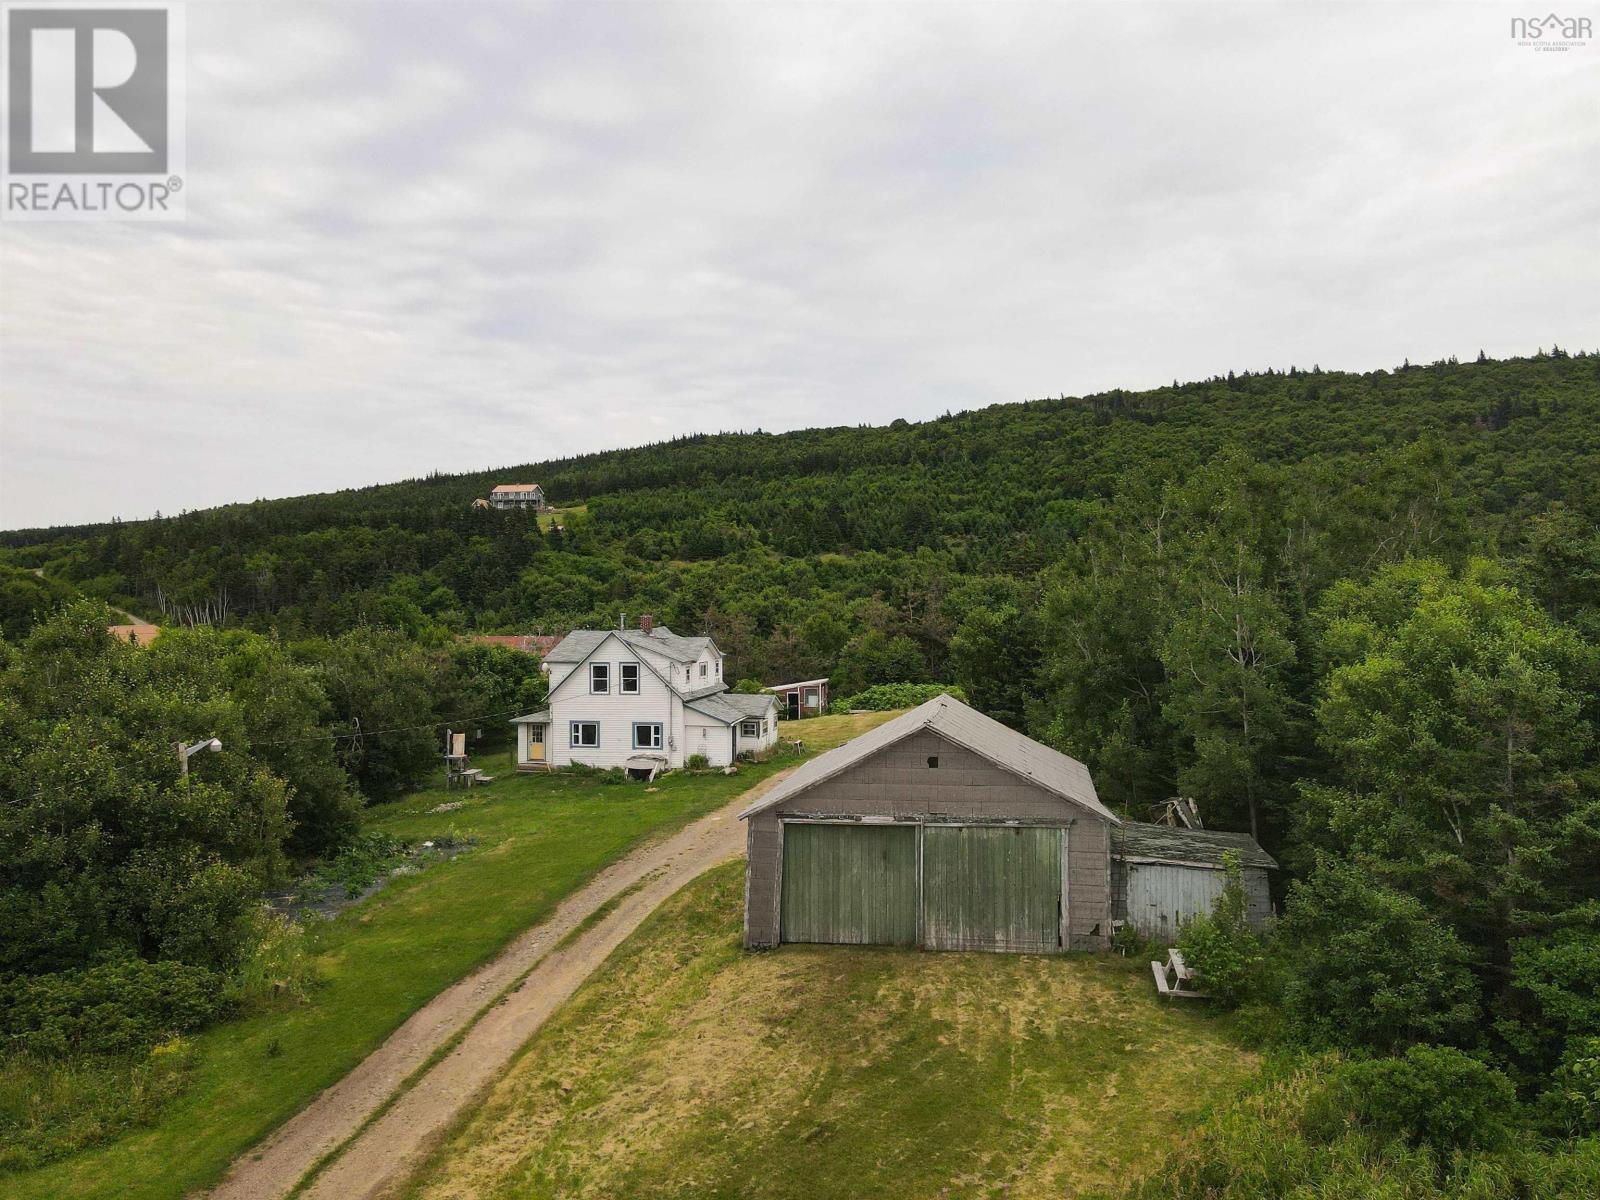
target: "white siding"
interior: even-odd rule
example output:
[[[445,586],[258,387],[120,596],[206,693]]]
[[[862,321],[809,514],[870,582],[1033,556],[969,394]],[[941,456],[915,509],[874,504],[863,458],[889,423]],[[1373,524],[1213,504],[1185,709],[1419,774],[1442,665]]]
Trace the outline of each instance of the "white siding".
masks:
[[[662,750],[649,752],[666,754],[672,767],[682,763],[681,700],[621,639],[608,638],[568,681],[564,687],[553,687],[550,696],[551,723],[547,733],[547,754],[552,765],[561,766],[576,762],[599,767],[620,766],[636,752],[632,742],[634,723],[661,723],[664,742]],[[572,722],[593,721],[599,725],[599,747],[573,747],[570,743]],[[590,694],[589,663],[610,663],[610,691],[605,694]],[[638,694],[622,694],[620,664],[627,662],[640,664]]]
[[[732,748],[730,727],[690,708],[685,708],[685,757],[703,753],[711,766],[725,766],[731,762]]]

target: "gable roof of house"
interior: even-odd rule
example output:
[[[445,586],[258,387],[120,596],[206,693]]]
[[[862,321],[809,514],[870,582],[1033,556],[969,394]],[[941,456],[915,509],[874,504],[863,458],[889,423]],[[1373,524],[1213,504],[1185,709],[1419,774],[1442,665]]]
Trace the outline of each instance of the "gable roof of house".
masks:
[[[1124,823],[1113,835],[1113,855],[1126,860],[1222,867],[1223,853],[1230,851],[1238,852],[1242,866],[1275,869],[1279,866],[1248,834],[1213,830],[1200,830],[1132,821]]]
[[[771,808],[917,732],[928,729],[1064,799],[1090,811],[1116,825],[1122,822],[1100,802],[1088,769],[1079,761],[1030,739],[947,695],[941,695],[806,763],[739,815],[742,819]]]
[[[677,662],[684,663],[697,661],[713,643],[710,637],[683,637],[662,626],[657,626],[649,633],[639,630],[573,630],[544,656],[545,661],[555,663],[582,662],[608,637],[615,636],[627,644],[654,652]]]
[[[522,492],[540,489],[540,485],[533,483],[513,483],[496,485],[491,489],[491,493]]]
[[[728,692],[722,685],[710,692],[700,692],[692,699],[685,697],[689,706],[726,724],[732,724],[745,719],[762,717],[776,705],[776,698],[769,695],[751,695]]]

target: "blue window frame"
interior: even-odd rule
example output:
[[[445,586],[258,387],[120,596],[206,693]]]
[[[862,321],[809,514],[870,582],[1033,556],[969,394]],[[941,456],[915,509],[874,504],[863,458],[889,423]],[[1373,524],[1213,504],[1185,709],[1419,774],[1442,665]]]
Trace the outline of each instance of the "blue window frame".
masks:
[[[633,749],[660,749],[663,744],[663,726],[659,723],[633,723]]]

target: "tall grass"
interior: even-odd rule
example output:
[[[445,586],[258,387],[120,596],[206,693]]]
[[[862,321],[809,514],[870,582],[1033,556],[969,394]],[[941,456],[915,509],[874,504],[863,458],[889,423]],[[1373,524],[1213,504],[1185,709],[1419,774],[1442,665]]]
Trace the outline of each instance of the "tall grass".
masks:
[[[31,1169],[152,1122],[165,1104],[181,1090],[194,1060],[193,1044],[179,1038],[157,1046],[144,1056],[50,1059],[18,1054],[0,1059],[0,1174]]]

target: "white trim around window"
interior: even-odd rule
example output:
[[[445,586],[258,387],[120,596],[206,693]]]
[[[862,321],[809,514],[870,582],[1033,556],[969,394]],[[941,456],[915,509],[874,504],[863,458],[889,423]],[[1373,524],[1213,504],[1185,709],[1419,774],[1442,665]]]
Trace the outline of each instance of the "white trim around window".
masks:
[[[631,695],[636,695],[640,693],[640,665],[636,662],[623,662],[618,664],[618,689],[620,694]]]
[[[571,721],[569,725],[569,747],[575,749],[598,748],[600,743],[599,728],[599,723],[592,721]]]
[[[741,737],[757,738],[763,735],[763,722],[759,720],[746,720],[741,723],[740,730]]]
[[[589,667],[589,690],[591,694],[608,694],[610,690],[610,664],[606,662],[590,662]]]
[[[633,749],[641,749],[660,750],[663,745],[663,724],[657,723],[635,722],[632,727],[633,731]]]

